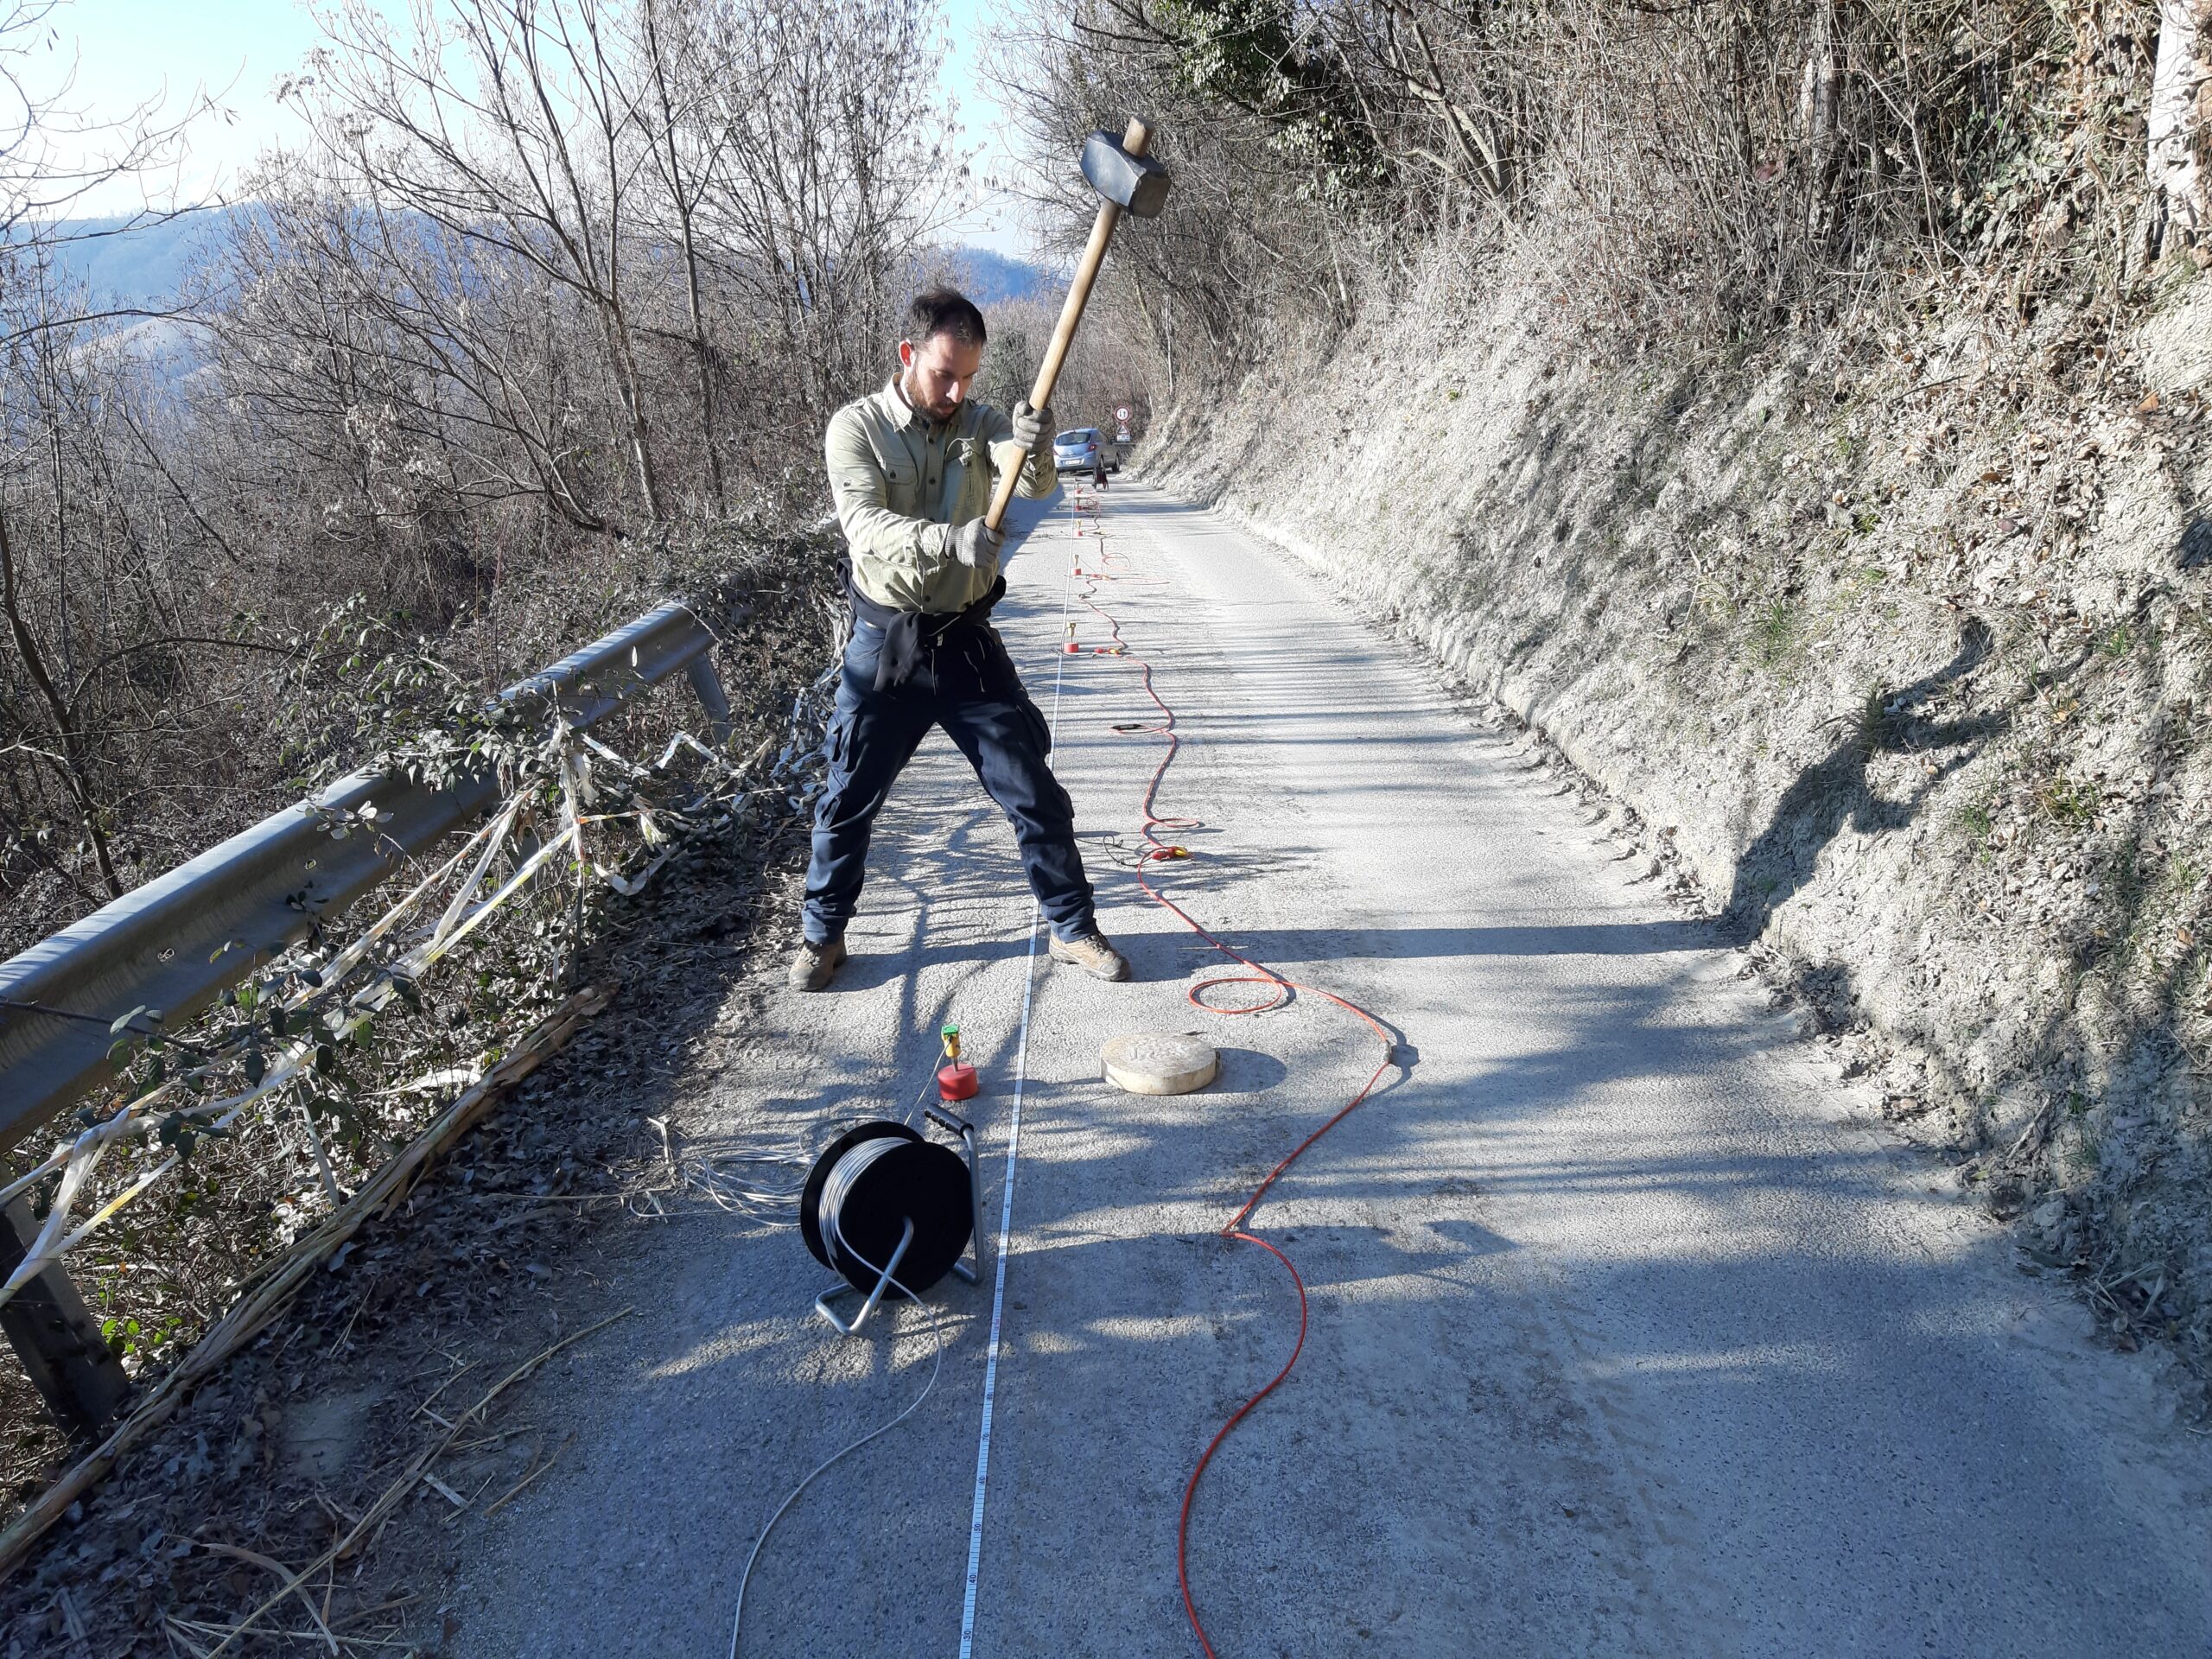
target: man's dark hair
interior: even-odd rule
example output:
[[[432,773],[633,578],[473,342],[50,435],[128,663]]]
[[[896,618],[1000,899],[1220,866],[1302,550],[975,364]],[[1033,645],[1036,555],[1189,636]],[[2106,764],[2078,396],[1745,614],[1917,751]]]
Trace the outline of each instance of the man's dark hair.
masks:
[[[909,308],[906,337],[918,346],[940,334],[950,334],[958,344],[982,346],[988,338],[982,314],[967,297],[950,289],[939,287],[917,293]]]

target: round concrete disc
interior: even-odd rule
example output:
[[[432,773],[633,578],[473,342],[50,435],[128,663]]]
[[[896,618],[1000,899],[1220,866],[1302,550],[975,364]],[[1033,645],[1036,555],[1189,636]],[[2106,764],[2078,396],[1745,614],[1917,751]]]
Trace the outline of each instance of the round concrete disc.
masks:
[[[1111,1039],[1104,1045],[1101,1057],[1105,1079],[1127,1092],[1159,1096],[1184,1094],[1202,1088],[1216,1078],[1219,1059],[1214,1048],[1196,1036],[1172,1033],[1133,1033]]]

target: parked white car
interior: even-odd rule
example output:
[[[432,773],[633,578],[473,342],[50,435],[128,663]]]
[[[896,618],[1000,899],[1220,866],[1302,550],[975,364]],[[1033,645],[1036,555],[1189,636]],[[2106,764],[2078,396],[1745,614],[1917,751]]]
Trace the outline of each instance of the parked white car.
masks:
[[[1094,427],[1064,430],[1056,435],[1053,452],[1055,465],[1059,470],[1073,473],[1096,473],[1103,456],[1106,470],[1110,473],[1121,470],[1116,447],[1109,443],[1099,429]]]

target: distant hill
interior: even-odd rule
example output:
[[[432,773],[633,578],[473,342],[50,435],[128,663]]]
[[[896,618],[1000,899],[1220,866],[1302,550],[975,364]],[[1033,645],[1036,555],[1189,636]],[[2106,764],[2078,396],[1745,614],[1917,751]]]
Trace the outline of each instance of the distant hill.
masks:
[[[56,251],[61,268],[86,282],[96,296],[128,305],[158,305],[179,295],[201,247],[236,215],[253,212],[250,204],[212,208],[163,222],[124,228],[130,222],[120,218],[64,220],[59,227],[68,238]],[[987,306],[1058,292],[1063,281],[1038,265],[976,246],[947,250],[946,262],[954,278],[977,303]]]
[[[210,208],[167,220],[131,226],[129,219],[116,218],[63,220],[55,227],[65,238],[56,249],[56,262],[63,270],[86,282],[96,297],[127,304],[156,306],[175,298],[181,291],[202,245],[213,235],[219,234],[230,216],[251,211],[248,207]]]
[[[1064,279],[1030,262],[1012,258],[990,250],[970,246],[953,250],[953,261],[963,291],[981,307],[1058,293],[1065,286]]]

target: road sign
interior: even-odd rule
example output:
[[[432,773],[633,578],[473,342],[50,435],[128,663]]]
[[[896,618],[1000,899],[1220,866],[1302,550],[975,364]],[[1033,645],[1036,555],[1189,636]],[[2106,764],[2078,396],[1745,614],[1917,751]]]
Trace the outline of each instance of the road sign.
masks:
[[[1117,423],[1126,426],[1131,416],[1131,411],[1128,406],[1117,406],[1115,411]]]

